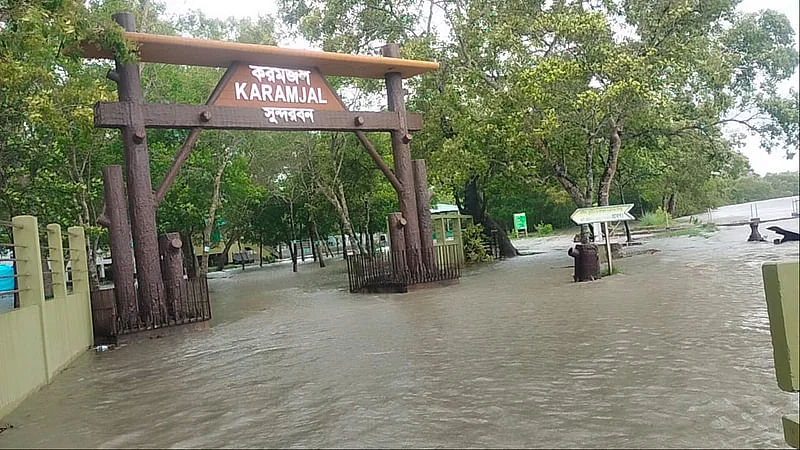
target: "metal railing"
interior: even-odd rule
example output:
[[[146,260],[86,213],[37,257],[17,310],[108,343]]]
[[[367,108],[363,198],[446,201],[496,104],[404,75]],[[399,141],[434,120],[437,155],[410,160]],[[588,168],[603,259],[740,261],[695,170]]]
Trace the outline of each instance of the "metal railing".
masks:
[[[93,324],[96,337],[112,337],[116,336],[189,323],[204,321],[211,319],[211,310],[207,279],[203,277],[185,278],[181,284],[177,298],[165,298],[168,314],[156,314],[152,310],[148,316],[131,317],[125,322],[117,311],[118,307],[114,288],[99,289],[91,291]]]
[[[421,249],[380,252],[373,254],[348,254],[347,261],[349,288],[351,292],[406,292],[409,286],[420,284],[455,280],[460,277],[463,258],[458,253],[461,249],[456,246],[440,246],[429,249]]]
[[[484,248],[487,254],[495,260],[503,258],[500,251],[498,234],[501,232],[493,228],[489,233],[488,237],[484,243]]]
[[[16,249],[21,246],[14,243],[13,231],[14,227],[12,221],[0,220],[0,266],[3,266],[0,272],[0,313],[19,308],[19,288],[18,279],[19,275],[16,263]]]

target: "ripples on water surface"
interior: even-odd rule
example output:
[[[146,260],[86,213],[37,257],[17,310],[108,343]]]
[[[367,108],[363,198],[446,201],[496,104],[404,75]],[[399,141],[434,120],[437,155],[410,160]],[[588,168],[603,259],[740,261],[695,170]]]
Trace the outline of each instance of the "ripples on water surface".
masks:
[[[775,447],[783,445],[779,416],[797,410],[796,398],[777,389],[760,270],[762,261],[798,258],[798,244],[744,244],[749,229],[727,227],[710,237],[654,239],[648,245],[663,251],[620,260],[624,274],[587,284],[572,284],[564,238],[544,254],[505,261],[469,270],[457,287],[400,295],[351,295],[345,290],[346,276],[339,262],[322,271],[308,263],[294,276],[287,266],[250,270],[210,282],[215,318],[212,330],[150,341],[103,353],[88,353],[4,420],[16,426],[0,435],[0,446],[209,447],[251,446],[294,447],[434,446],[439,447]],[[797,220],[783,223],[796,230]]]

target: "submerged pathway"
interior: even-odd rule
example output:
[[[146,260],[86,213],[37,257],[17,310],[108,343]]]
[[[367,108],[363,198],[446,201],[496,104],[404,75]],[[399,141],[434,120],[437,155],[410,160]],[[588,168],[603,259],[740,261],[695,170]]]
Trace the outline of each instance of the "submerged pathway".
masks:
[[[764,261],[799,258],[798,244],[747,243],[739,228],[724,228],[708,237],[657,238],[646,244],[661,251],[619,260],[623,273],[594,283],[572,284],[568,236],[522,243],[543,254],[503,261],[467,270],[459,285],[407,294],[377,295],[347,293],[343,263],[324,269],[306,263],[295,275],[285,266],[248,269],[210,282],[215,322],[211,330],[154,340],[103,353],[88,353],[3,420],[15,426],[0,435],[0,447],[241,447],[487,446],[523,447],[782,447],[780,416],[797,408],[796,398],[777,389],[759,265]]]

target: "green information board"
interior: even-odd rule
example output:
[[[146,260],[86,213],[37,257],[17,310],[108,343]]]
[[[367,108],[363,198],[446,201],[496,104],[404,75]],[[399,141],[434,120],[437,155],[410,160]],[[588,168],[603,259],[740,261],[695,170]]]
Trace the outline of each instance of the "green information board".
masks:
[[[523,211],[523,213],[516,213],[513,215],[515,230],[525,230],[527,233],[527,222],[526,215]]]

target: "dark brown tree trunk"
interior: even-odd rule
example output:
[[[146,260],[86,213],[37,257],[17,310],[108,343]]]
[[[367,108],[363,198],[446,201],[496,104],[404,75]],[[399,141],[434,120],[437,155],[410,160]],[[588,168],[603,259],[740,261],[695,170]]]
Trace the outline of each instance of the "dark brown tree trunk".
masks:
[[[464,190],[464,202],[463,207],[465,213],[472,216],[475,222],[484,226],[484,231],[487,236],[491,236],[491,230],[497,230],[496,235],[501,256],[508,258],[518,256],[518,252],[511,242],[505,229],[501,227],[490,217],[486,213],[486,205],[485,198],[479,190],[477,178],[473,177],[466,184]]]
[[[218,271],[222,271],[227,263],[228,261],[228,254],[232,245],[238,238],[238,234],[234,232],[229,238],[226,242],[222,252],[221,257],[218,263],[217,268]]]
[[[670,215],[674,217],[675,216],[677,199],[676,193],[673,191],[670,195],[669,197],[667,211]]]
[[[292,263],[292,270],[293,272],[297,272],[297,242],[294,242],[290,243],[290,251]]]
[[[343,225],[340,224],[341,235],[342,243],[342,255],[343,259],[347,259],[347,252],[346,237]]]
[[[604,171],[600,183],[598,194],[598,202],[599,206],[609,206],[609,195],[612,182],[617,169],[618,158],[621,145],[621,140],[622,124],[612,120],[609,141],[609,146],[607,158],[604,165]]]
[[[312,253],[312,259],[315,263],[317,260],[317,252],[316,241],[313,235],[313,231],[311,225],[308,226],[309,230],[309,237],[310,245]]]
[[[327,267],[324,261],[324,257],[323,253],[320,248],[319,244],[320,240],[317,228],[316,222],[312,222],[311,226],[312,234],[312,239],[314,243],[314,247],[319,260],[319,266],[322,268]]]
[[[191,229],[189,232],[180,232],[180,237],[183,244],[182,251],[184,260],[183,265],[188,279],[196,279],[198,274],[197,265],[197,260],[193,245],[192,238],[191,239],[192,234]]]
[[[626,242],[629,243],[633,240],[632,239],[629,226],[628,221],[623,222],[626,234]],[[620,183],[619,187],[620,195],[620,203],[625,205],[624,188]]]

